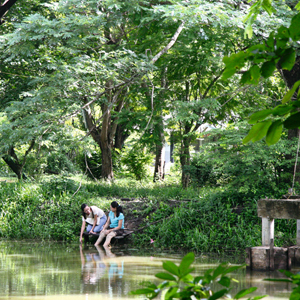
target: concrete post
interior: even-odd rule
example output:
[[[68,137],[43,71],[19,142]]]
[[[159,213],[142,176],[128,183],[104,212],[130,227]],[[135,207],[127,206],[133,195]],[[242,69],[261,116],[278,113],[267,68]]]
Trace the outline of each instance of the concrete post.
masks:
[[[297,229],[296,244],[298,246],[300,246],[300,221],[298,218],[297,221]]]
[[[262,246],[270,246],[271,240],[272,238],[274,241],[274,219],[264,218],[262,218]],[[298,234],[298,231],[297,232]]]

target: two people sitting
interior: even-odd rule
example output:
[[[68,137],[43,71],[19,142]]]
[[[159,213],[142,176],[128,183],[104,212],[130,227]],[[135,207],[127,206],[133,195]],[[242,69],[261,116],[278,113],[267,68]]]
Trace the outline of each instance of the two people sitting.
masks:
[[[87,232],[91,234],[100,233],[99,237],[96,242],[95,246],[99,245],[103,241],[104,237],[106,240],[103,246],[106,247],[110,244],[111,239],[116,236],[121,236],[124,232],[124,225],[125,221],[123,212],[122,207],[115,201],[113,201],[110,206],[110,211],[107,219],[105,214],[102,210],[95,206],[88,206],[83,203],[81,207],[83,216],[82,219],[82,225],[80,235],[80,243],[82,243],[82,238],[83,234],[86,224],[88,224],[87,228]]]

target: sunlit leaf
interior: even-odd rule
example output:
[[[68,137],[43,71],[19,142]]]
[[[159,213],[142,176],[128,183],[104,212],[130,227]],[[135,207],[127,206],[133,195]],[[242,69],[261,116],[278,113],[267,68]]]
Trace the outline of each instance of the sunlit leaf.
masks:
[[[245,144],[249,142],[249,141],[253,141],[254,142],[259,140],[263,138],[266,134],[270,125],[272,124],[272,121],[264,121],[253,125],[248,134],[243,140],[243,144]]]
[[[186,256],[184,256],[179,266],[179,273],[181,274],[187,269],[188,269],[190,265],[194,262],[195,256],[193,252],[188,253]]]
[[[295,41],[298,41],[300,38],[300,25],[299,27],[300,21],[300,13],[299,13],[293,17],[291,23],[290,28],[289,26],[290,34],[291,38]],[[299,5],[299,4],[300,3],[296,4]]]
[[[285,96],[284,96],[282,100],[282,104],[284,104],[291,100],[292,97],[296,90],[299,86],[300,84],[300,80],[296,82],[294,83],[296,84],[294,84],[292,89],[287,92]]]
[[[249,121],[247,122],[250,124],[255,124],[256,122],[264,119],[271,114],[272,114],[273,110],[271,109],[264,109],[266,110],[262,110],[252,114],[250,117]]]
[[[235,295],[234,298],[235,299],[239,299],[246,296],[247,295],[253,292],[258,288],[256,287],[250,287],[252,288],[242,290]]]
[[[165,261],[167,262],[163,262],[163,268],[167,271],[174,275],[179,276],[179,270],[178,266],[176,266],[173,262],[169,261]]]
[[[278,121],[273,122],[271,126],[269,128],[266,137],[266,142],[269,146],[274,144],[277,143],[280,138],[282,133],[283,127],[281,120],[276,120]]]
[[[176,278],[170,274],[168,273],[161,272],[156,274],[155,273],[155,277],[165,280],[174,281],[176,281]]]

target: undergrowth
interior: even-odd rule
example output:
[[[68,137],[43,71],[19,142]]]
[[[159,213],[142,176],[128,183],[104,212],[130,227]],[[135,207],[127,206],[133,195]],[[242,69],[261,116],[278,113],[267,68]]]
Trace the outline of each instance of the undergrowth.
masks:
[[[213,187],[181,189],[177,184],[137,182],[133,180],[121,180],[110,183],[104,181],[96,182],[74,178],[54,176],[47,176],[40,182],[0,182],[0,189],[1,210],[0,219],[0,238],[27,239],[77,241],[81,225],[80,207],[82,203],[98,206],[107,212],[112,199],[119,201],[124,207],[125,217],[140,220],[139,228],[145,228],[132,235],[130,242],[141,248],[153,247],[157,249],[188,250],[199,252],[221,252],[233,250],[243,250],[249,246],[258,246],[261,242],[261,220],[257,217],[256,206],[256,201],[263,197],[269,197],[280,198],[280,192],[266,195],[255,191],[239,192],[219,187]],[[294,244],[296,235],[296,225],[295,220],[275,220],[275,246],[282,246]],[[132,210],[127,200],[122,203],[121,198],[132,198],[140,200]],[[151,238],[155,243],[150,243]]]

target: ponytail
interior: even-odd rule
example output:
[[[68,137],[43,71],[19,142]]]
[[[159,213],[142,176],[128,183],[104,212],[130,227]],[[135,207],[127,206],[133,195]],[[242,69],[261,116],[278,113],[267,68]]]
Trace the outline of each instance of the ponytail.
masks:
[[[115,201],[114,200],[111,204],[111,205],[113,208],[117,208],[116,213],[116,217],[119,217],[120,213],[124,213],[123,212],[122,206],[121,206]]]
[[[84,211],[84,209],[87,205],[86,204],[82,204],[81,207],[82,213],[82,217],[83,215],[84,219],[86,219],[86,215]]]

